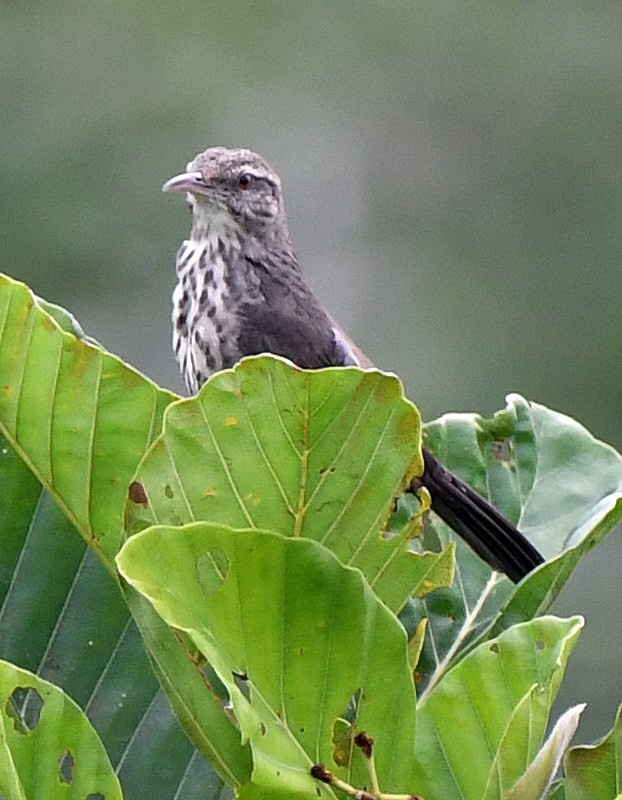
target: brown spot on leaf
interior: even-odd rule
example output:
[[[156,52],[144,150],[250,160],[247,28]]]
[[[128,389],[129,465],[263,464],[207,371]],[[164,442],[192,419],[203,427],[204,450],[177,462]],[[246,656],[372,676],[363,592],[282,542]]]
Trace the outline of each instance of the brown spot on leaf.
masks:
[[[135,481],[130,484],[128,492],[129,498],[131,501],[137,504],[147,506],[148,504],[148,498],[144,486],[139,482]]]
[[[355,745],[359,747],[362,751],[364,755],[369,760],[372,756],[373,747],[374,743],[374,739],[363,731],[361,731],[354,737],[354,741]]]
[[[331,783],[333,779],[332,775],[326,768],[324,764],[320,763],[316,763],[311,767],[310,774],[316,779],[325,783]]]

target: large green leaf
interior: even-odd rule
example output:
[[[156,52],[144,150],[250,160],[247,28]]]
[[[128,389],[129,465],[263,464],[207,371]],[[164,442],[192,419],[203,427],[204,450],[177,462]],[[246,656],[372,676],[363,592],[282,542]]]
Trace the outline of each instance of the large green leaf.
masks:
[[[424,616],[429,619],[426,641],[418,667],[421,691],[436,683],[475,643],[514,624],[546,612],[583,554],[605,536],[622,517],[622,457],[609,446],[599,441],[574,420],[512,394],[505,408],[488,421],[474,414],[450,414],[425,427],[425,440],[438,457],[509,516],[549,560],[516,587],[499,574],[493,572],[437,518],[431,516],[426,536],[435,535],[441,543],[456,542],[456,576],[452,586],[412,602],[403,614],[408,630],[414,630]]]
[[[182,524],[197,520],[270,529],[289,536],[313,538],[331,549],[345,563],[361,568],[376,593],[391,607],[399,610],[408,596],[427,580],[429,589],[447,579],[450,554],[418,556],[409,549],[411,531],[407,525],[392,538],[384,533],[396,496],[422,467],[419,443],[419,417],[414,407],[403,397],[401,385],[394,376],[351,368],[305,372],[276,357],[245,358],[234,369],[215,374],[196,397],[173,404],[165,413],[164,432],[150,450],[134,478],[139,489],[127,502],[127,527],[130,534],[153,524]]]
[[[6,553],[1,572],[8,593],[0,622],[5,631],[2,652],[37,671],[57,670],[51,677],[69,688],[74,696],[100,709],[91,693],[112,686],[116,704],[102,712],[103,726],[110,726],[110,740],[130,783],[140,792],[148,785],[132,765],[140,744],[140,732],[148,720],[172,763],[161,789],[178,775],[183,782],[191,752],[175,730],[171,715],[157,700],[157,692],[115,584],[106,580],[76,539],[69,544],[74,526],[94,550],[111,576],[117,576],[113,560],[121,539],[124,502],[138,461],[160,429],[163,408],[174,399],[121,361],[60,328],[75,328],[58,309],[53,320],[24,285],[0,276],[0,429],[74,525],[64,524],[46,498],[5,446],[0,463],[12,478],[0,485],[7,534],[0,543]],[[203,694],[207,678],[147,604],[132,598],[132,613],[149,646],[164,686],[176,688],[169,696],[180,717],[201,716],[185,726],[190,735],[201,730],[197,745],[215,761],[230,784],[244,781],[250,768],[250,750],[240,744],[238,731],[215,693]],[[32,613],[34,624],[24,627],[24,615]],[[63,540],[54,535],[56,529],[63,530]],[[179,779],[171,791],[181,789]]]
[[[174,398],[118,359],[62,330],[54,319],[44,312],[30,291],[23,285],[1,275],[0,280],[0,429],[46,488],[51,492],[70,520],[110,568],[122,537],[122,512],[132,472],[160,428],[163,411]]]
[[[577,638],[583,623],[578,617],[567,620],[545,617],[512,627],[493,640],[482,643],[450,671],[444,678],[420,703],[418,713],[416,790],[428,800],[493,800],[504,797],[534,760],[546,728],[549,712],[563,674],[569,653]]]
[[[242,787],[242,797],[304,797],[327,794],[327,790],[308,775],[312,765],[319,762],[358,787],[369,785],[362,754],[349,752],[345,767],[334,762],[332,738],[338,721],[353,696],[358,696],[355,731],[364,730],[374,738],[379,783],[384,791],[412,792],[415,698],[407,657],[406,636],[395,618],[372,593],[358,570],[343,566],[329,550],[313,541],[253,530],[232,530],[223,526],[197,523],[182,528],[154,527],[130,538],[117,558],[120,571],[131,584],[148,598],[168,623],[188,633],[227,685],[240,727],[251,743],[254,764],[252,786]]]
[[[0,660],[0,793],[12,800],[83,800],[87,797],[104,797],[108,800],[121,800],[121,791],[104,747],[84,714],[72,700],[58,688],[28,672]]]

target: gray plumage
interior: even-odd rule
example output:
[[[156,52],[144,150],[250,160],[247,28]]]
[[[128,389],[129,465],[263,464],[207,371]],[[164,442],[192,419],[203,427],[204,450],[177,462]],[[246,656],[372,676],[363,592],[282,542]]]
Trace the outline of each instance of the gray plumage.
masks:
[[[241,149],[211,148],[196,157],[188,166],[188,171],[165,184],[165,191],[186,192],[192,211],[192,227],[189,239],[183,242],[177,256],[178,283],[173,296],[173,345],[187,388],[194,394],[213,372],[233,365],[241,356],[269,352],[286,357],[306,369],[340,364],[361,365],[354,348],[338,330],[313,294],[302,275],[290,240],[279,178],[263,159],[250,151]]]
[[[195,393],[213,372],[232,366],[243,356],[267,352],[285,357],[304,369],[352,365],[367,368],[371,363],[326,312],[303,277],[290,239],[280,180],[265,160],[250,150],[215,147],[198,154],[184,172],[165,183],[163,191],[185,193],[193,214],[190,237],[181,244],[176,261],[178,280],[173,296],[173,347],[189,392]],[[424,451],[425,471],[413,487],[424,485],[430,491],[433,509],[491,565],[518,581],[543,561],[539,554],[518,530],[478,494],[442,466],[429,451]]]

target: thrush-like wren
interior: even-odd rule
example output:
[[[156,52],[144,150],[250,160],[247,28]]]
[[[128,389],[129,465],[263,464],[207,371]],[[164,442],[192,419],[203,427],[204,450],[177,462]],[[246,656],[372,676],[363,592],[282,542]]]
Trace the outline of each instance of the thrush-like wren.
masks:
[[[186,194],[192,213],[191,233],[178,250],[176,265],[178,280],[173,296],[173,347],[189,392],[195,393],[214,372],[233,366],[243,356],[265,353],[281,355],[303,369],[353,365],[369,369],[371,362],[335,323],[304,279],[290,238],[280,179],[263,158],[249,150],[213,147],[197,155],[187,166],[187,171],[167,181],[162,190]],[[493,568],[504,572],[516,582],[544,561],[536,549],[504,516],[424,449],[424,473],[413,485],[427,487],[432,500],[432,509],[474,548]]]

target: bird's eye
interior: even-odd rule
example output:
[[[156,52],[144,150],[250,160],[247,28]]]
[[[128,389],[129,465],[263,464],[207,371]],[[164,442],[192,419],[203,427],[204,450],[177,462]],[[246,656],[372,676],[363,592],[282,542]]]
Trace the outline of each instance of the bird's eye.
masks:
[[[238,181],[238,185],[240,189],[246,190],[252,185],[253,181],[253,177],[248,173],[244,173],[239,176]]]

